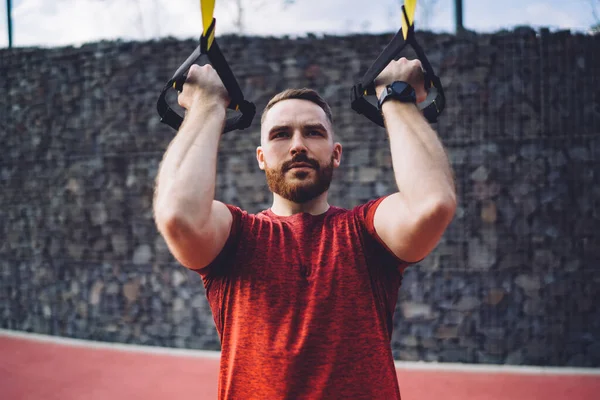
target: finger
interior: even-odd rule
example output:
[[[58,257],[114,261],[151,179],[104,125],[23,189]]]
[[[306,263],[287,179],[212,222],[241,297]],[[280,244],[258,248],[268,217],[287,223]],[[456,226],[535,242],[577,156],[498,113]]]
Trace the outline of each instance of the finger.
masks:
[[[411,63],[416,67],[420,67],[418,68],[422,69],[422,64],[420,60],[418,59],[413,59],[415,60],[411,60]]]

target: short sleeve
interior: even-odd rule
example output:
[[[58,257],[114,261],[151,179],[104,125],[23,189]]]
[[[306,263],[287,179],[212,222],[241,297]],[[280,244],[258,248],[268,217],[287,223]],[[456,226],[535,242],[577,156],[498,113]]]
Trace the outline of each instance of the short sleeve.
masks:
[[[244,222],[248,215],[247,213],[238,207],[226,204],[232,215],[232,223],[228,238],[222,250],[210,264],[201,269],[193,270],[205,278],[215,273],[225,273],[234,261],[238,250]]]
[[[402,272],[409,266],[419,262],[410,263],[399,258],[394,254],[392,250],[388,247],[377,233],[374,224],[374,218],[377,208],[387,196],[384,196],[366,203],[357,207],[355,211],[360,224],[362,225],[364,238],[363,243],[367,257],[367,259],[376,259],[378,263],[381,263],[392,266]]]

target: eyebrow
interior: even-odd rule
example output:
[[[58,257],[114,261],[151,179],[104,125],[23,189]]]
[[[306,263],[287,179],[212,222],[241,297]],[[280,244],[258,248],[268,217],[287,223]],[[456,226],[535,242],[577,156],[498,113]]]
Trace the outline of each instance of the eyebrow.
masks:
[[[310,123],[302,126],[303,130],[317,130],[322,131],[328,134],[328,132],[324,125],[320,123]],[[276,125],[272,127],[269,131],[269,135],[270,135],[275,132],[283,130],[287,130],[291,128],[289,124],[282,124],[280,125]]]

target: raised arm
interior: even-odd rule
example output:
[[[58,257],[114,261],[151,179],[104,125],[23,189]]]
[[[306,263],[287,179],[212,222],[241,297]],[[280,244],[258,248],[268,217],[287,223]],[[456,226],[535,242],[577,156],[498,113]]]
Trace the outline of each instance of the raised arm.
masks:
[[[223,248],[228,236],[232,220],[231,214],[225,205],[214,200],[215,191],[216,165],[219,141],[225,122],[227,105],[229,101],[227,93],[218,75],[209,64],[202,67],[195,65],[189,69],[187,80],[178,99],[179,104],[186,109],[186,115],[179,131],[170,144],[162,160],[157,177],[153,204],[154,216],[157,227],[175,258],[186,267],[193,269],[201,269],[210,263]]]
[[[453,173],[443,146],[438,136],[414,104],[391,100],[384,102],[382,109],[386,128],[389,136],[394,174],[399,191],[383,200],[375,212],[374,225],[378,234],[387,246],[401,259],[408,262],[415,262],[424,258],[437,244],[453,217],[456,209],[456,193]],[[403,58],[388,65],[376,81],[378,96],[383,91],[386,85],[396,81],[408,82],[416,91],[418,101],[422,101],[426,96],[423,86],[423,76],[421,64],[418,60],[409,61]]]

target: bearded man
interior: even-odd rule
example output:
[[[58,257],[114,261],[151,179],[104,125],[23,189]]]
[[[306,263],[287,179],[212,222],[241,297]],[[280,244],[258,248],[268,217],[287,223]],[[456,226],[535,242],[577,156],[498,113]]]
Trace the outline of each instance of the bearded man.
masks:
[[[220,399],[397,399],[401,398],[391,350],[392,320],[404,269],[426,257],[436,245],[456,212],[456,196],[453,174],[441,141],[415,105],[426,97],[421,63],[402,59],[390,63],[375,82],[389,138],[397,192],[347,210],[328,204],[328,190],[335,170],[342,162],[342,144],[335,142],[330,106],[311,89],[289,89],[275,96],[267,105],[261,119],[261,142],[255,153],[259,168],[264,170],[274,200],[270,209],[252,215],[237,207],[215,200],[216,158],[230,98],[212,66],[192,66],[178,101],[186,110],[185,120],[166,152],[158,173],[154,204],[155,222],[177,261],[201,275],[222,346],[218,391]]]

